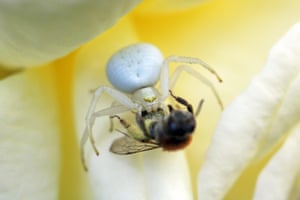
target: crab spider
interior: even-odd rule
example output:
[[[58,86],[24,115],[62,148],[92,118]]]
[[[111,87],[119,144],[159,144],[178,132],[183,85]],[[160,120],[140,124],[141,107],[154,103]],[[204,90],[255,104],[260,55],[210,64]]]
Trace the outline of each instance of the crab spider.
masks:
[[[96,118],[103,116],[111,116],[128,111],[132,111],[136,113],[140,113],[143,111],[154,112],[159,108],[165,110],[167,110],[166,106],[164,102],[168,96],[169,92],[174,86],[180,74],[184,71],[195,77],[203,83],[210,87],[220,106],[223,110],[223,105],[219,96],[216,90],[211,82],[187,64],[197,64],[205,68],[215,76],[219,82],[223,82],[219,75],[215,72],[213,68],[201,60],[196,58],[177,56],[170,56],[164,59],[159,49],[151,44],[143,43],[139,43],[124,48],[114,54],[110,59],[107,65],[106,71],[108,79],[114,88],[106,86],[100,86],[93,91],[93,97],[90,104],[85,118],[86,122],[85,130],[81,139],[81,157],[84,168],[87,170],[85,159],[84,146],[88,139],[89,139],[96,155],[100,155],[96,146],[92,131]],[[103,92],[106,93],[114,99],[118,103],[113,103],[110,107],[96,111],[96,106]],[[173,62],[186,64],[178,67],[169,79],[169,64]],[[160,84],[160,92],[154,86],[159,80]]]

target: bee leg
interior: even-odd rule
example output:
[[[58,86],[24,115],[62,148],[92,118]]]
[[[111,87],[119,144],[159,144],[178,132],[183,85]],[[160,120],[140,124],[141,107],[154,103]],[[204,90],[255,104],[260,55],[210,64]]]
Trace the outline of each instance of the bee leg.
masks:
[[[169,104],[168,107],[170,113],[174,110],[173,106]]]
[[[188,100],[183,99],[185,98],[179,97],[174,95],[170,89],[169,91],[170,95],[179,103],[185,106],[189,112],[193,114],[193,106],[186,101]]]
[[[147,130],[146,123],[145,125],[145,120],[141,115],[137,114],[136,117],[136,121],[138,125],[144,134],[144,135],[149,136],[150,136]]]
[[[204,99],[201,99],[197,107],[195,114],[196,118],[198,116],[202,108],[204,101]]]
[[[125,120],[120,117],[121,116],[116,115],[112,115],[111,117],[110,115],[111,122],[113,118],[117,118],[122,126],[126,129],[128,129],[130,126],[130,124]]]
[[[111,115],[110,117],[110,123],[109,132],[112,132],[114,129],[114,125],[113,120]]]
[[[109,132],[112,132],[114,129],[114,125],[112,117],[111,119],[111,114],[109,118],[110,119],[110,123]],[[115,101],[111,104],[110,108],[117,106],[119,106],[119,103],[116,101]]]
[[[129,137],[131,137],[139,141],[143,141],[148,138],[147,137],[144,133],[142,129],[134,124],[131,124],[124,119],[117,115],[113,115],[109,117],[112,118],[110,119],[116,118],[118,119],[120,123],[127,131],[127,133],[125,134],[122,132],[125,135]]]

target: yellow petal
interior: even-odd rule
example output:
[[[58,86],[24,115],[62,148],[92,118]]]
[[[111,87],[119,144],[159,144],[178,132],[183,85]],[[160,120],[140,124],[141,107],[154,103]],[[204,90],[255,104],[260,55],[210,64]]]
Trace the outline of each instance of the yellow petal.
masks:
[[[163,14],[166,14],[172,12],[176,12],[185,10],[193,8],[198,5],[200,5],[208,0],[146,0],[137,8],[139,9],[135,12],[143,15]]]
[[[4,80],[0,81],[0,103],[1,107],[0,116],[0,125],[1,129],[0,136],[0,157],[1,161],[0,168],[0,177],[1,199],[54,199],[58,198],[58,189],[60,170],[59,171],[60,163],[59,122],[58,107],[56,96],[53,70],[49,67],[43,67],[39,69],[30,70],[16,74]]]
[[[50,61],[57,58],[62,57],[89,40],[95,37],[110,27],[122,16],[140,2],[139,0],[127,0],[116,3],[112,1],[99,0],[89,1],[82,0],[74,1],[62,0],[64,1],[31,1],[2,1],[0,4],[0,64],[5,67],[15,68],[20,67],[29,67]]]

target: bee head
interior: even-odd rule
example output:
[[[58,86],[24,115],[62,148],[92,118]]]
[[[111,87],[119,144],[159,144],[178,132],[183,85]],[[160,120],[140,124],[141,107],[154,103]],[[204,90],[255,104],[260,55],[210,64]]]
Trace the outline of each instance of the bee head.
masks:
[[[179,110],[173,110],[170,114],[167,121],[167,130],[169,137],[174,137],[174,139],[186,138],[189,135],[194,131],[196,124],[195,118],[193,114],[187,111]]]

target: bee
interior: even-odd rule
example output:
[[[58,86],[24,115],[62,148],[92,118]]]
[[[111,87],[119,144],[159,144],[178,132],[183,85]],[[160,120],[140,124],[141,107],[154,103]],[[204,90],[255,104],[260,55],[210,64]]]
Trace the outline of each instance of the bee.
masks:
[[[188,144],[190,140],[190,136],[196,125],[192,107],[187,101],[180,97],[176,97],[170,92],[174,86],[179,76],[182,72],[186,72],[208,86],[212,91],[216,98],[222,110],[223,104],[215,88],[211,82],[190,66],[187,64],[193,64],[200,65],[214,75],[219,82],[223,82],[221,78],[214,69],[200,59],[190,57],[176,56],[163,57],[159,49],[153,45],[146,43],[138,43],[124,48],[115,53],[109,60],[106,67],[106,74],[109,81],[113,87],[105,86],[100,86],[93,91],[93,96],[86,115],[85,122],[85,128],[81,140],[81,160],[86,171],[87,169],[84,147],[88,139],[89,140],[96,155],[100,155],[99,154],[93,134],[92,130],[96,119],[103,116],[111,116],[111,118],[118,118],[123,126],[126,128],[124,124],[129,125],[126,121],[118,116],[119,113],[128,112],[136,113],[136,121],[137,125],[132,125],[127,128],[128,133],[123,133],[126,137],[116,140],[111,147],[111,152],[122,154],[128,154],[131,152],[139,152],[137,147],[132,147],[135,145],[144,151],[161,147],[166,150],[178,149],[182,148]],[[103,93],[107,94],[115,100],[110,107],[99,110],[95,109]],[[186,107],[187,110],[174,109],[171,105],[166,105],[165,101],[169,94],[179,103]],[[172,76],[169,77],[168,67],[172,62],[177,63],[182,63],[182,65],[178,66]],[[154,87],[159,81],[160,89]],[[182,122],[189,122],[188,125]]]
[[[179,103],[185,106],[185,110],[179,109],[174,109],[172,105],[168,104],[168,114],[163,109],[159,108],[154,112],[143,111],[141,114],[137,113],[136,116],[136,125],[131,124],[117,115],[110,116],[113,118],[117,118],[121,124],[127,131],[126,133],[119,130],[124,136],[113,141],[110,151],[116,154],[123,155],[132,154],[155,149],[157,148],[161,148],[166,151],[173,151],[183,149],[191,142],[193,133],[196,127],[196,122],[195,118],[199,113],[202,107],[204,100],[202,99],[199,104],[195,115],[192,105],[188,103],[184,98],[175,96],[170,89],[170,95]]]

